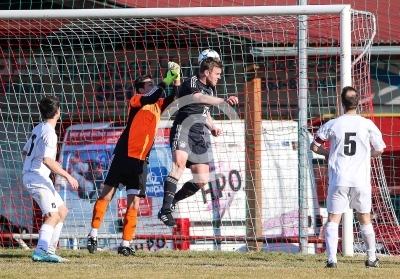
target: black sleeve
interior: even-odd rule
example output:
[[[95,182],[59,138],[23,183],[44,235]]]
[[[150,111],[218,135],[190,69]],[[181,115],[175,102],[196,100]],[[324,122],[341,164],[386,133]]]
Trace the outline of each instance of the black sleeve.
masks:
[[[197,80],[197,77],[192,77],[192,78],[185,80],[182,84],[179,91],[178,96],[181,97],[194,94],[195,93],[200,93],[202,92],[200,88],[199,87]]]
[[[157,102],[164,92],[166,87],[166,84],[163,82],[161,82],[158,86],[154,87],[150,92],[141,96],[140,101],[140,102],[142,106],[150,104],[154,104]]]
[[[164,100],[161,110],[162,111],[164,111],[170,104],[174,102],[174,101],[178,95],[178,94],[180,87],[181,86],[175,86],[174,84],[171,95],[167,96]]]

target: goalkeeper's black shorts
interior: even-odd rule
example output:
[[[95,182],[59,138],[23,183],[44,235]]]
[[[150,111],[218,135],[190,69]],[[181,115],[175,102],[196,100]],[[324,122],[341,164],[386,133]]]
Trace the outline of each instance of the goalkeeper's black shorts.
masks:
[[[147,166],[147,162],[145,161],[119,154],[114,154],[111,160],[109,169],[104,184],[114,187],[118,187],[120,183],[121,184],[126,186],[127,195],[131,194],[136,195],[140,197],[146,197]]]

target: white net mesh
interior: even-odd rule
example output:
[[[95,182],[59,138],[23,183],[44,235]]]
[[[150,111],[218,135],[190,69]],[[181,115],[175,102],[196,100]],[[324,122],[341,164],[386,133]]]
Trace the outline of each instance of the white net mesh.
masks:
[[[197,58],[202,49],[211,48],[219,53],[224,65],[224,76],[217,86],[217,97],[224,97],[234,94],[239,96],[240,103],[235,109],[240,119],[230,120],[216,108],[211,111],[216,123],[225,133],[217,139],[207,135],[212,172],[210,184],[195,195],[181,202],[174,214],[181,227],[176,231],[164,226],[157,218],[163,195],[163,183],[169,170],[171,162],[168,138],[173,117],[169,115],[161,122],[150,160],[147,182],[147,198],[142,200],[134,244],[139,248],[158,249],[164,247],[180,249],[244,249],[255,245],[254,240],[264,242],[263,249],[269,251],[298,251],[299,218],[298,109],[298,61],[295,55],[297,16],[276,16],[214,17],[132,19],[4,20],[0,21],[0,33],[8,39],[0,43],[0,101],[1,117],[0,152],[1,156],[0,173],[1,215],[15,225],[14,230],[2,228],[2,246],[22,245],[9,238],[6,233],[24,231],[28,244],[33,243],[41,220],[40,210],[32,205],[32,201],[21,184],[21,147],[26,142],[33,125],[39,123],[38,102],[44,95],[58,95],[62,102],[61,124],[56,128],[59,135],[59,163],[73,174],[74,157],[78,157],[85,167],[85,173],[74,173],[80,183],[80,191],[74,192],[62,178],[55,178],[55,185],[70,211],[66,221],[61,244],[64,248],[85,246],[85,238],[90,228],[93,205],[101,188],[115,143],[123,129],[127,114],[127,102],[134,93],[134,81],[139,75],[150,74],[159,82],[166,71],[168,60],[181,64],[183,79],[198,72]],[[339,75],[340,59],[340,19],[338,15],[326,16],[308,16],[308,80],[309,94],[307,120],[309,141],[323,120],[338,114],[337,92],[340,85]],[[324,252],[321,230],[325,217],[326,167],[321,157],[309,153],[306,182],[308,197],[302,202],[308,205],[307,223],[304,228],[308,233],[308,253]],[[360,112],[373,117],[372,105],[370,104],[369,49],[375,30],[372,14],[353,11],[352,20],[353,73],[354,86],[361,92],[364,101]],[[120,238],[123,215],[126,209],[126,192],[119,190],[108,208],[100,233],[100,247],[111,248]],[[374,200],[374,212],[383,231],[390,227],[393,233],[398,226],[387,192],[381,167],[376,164],[374,171],[379,192]],[[378,239],[386,252],[393,253],[391,240],[383,236]],[[177,187],[192,177],[187,169]],[[248,96],[261,96],[255,102]],[[183,235],[186,241],[174,241]]]

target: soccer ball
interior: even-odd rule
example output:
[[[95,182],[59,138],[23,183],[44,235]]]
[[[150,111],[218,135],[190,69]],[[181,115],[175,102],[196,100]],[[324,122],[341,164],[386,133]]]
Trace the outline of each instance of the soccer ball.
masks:
[[[201,62],[205,59],[209,57],[212,57],[217,59],[220,60],[220,56],[219,55],[215,50],[209,49],[205,49],[207,50],[202,51],[199,56],[198,59],[198,64],[200,65]]]

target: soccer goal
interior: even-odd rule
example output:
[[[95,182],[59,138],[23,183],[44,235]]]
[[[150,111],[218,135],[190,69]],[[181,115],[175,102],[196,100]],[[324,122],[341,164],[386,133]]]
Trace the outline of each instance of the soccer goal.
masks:
[[[73,191],[63,178],[54,177],[55,185],[70,211],[65,222],[60,247],[77,249],[85,247],[94,203],[102,187],[110,158],[127,116],[127,102],[134,93],[134,79],[141,75],[150,74],[159,82],[165,74],[169,60],[181,64],[183,79],[198,73],[198,54],[205,49],[214,49],[224,63],[223,77],[217,86],[217,96],[238,95],[240,103],[235,109],[235,117],[228,117],[222,109],[212,108],[214,123],[223,129],[223,135],[217,138],[205,134],[209,150],[211,175],[209,184],[195,195],[181,202],[174,213],[179,227],[171,229],[163,225],[156,216],[162,202],[164,180],[171,166],[171,155],[168,140],[174,114],[166,113],[161,122],[150,158],[147,180],[147,198],[142,199],[135,238],[132,243],[137,249],[246,250],[253,250],[316,253],[324,252],[323,230],[327,215],[325,205],[327,182],[326,162],[309,151],[309,144],[318,125],[341,113],[338,98],[341,87],[351,85],[357,88],[364,100],[359,112],[373,119],[369,73],[370,51],[375,31],[375,19],[372,14],[353,10],[348,5],[272,6],[248,7],[108,9],[74,10],[0,11],[0,106],[1,112],[0,137],[0,246],[30,248],[35,242],[42,219],[40,211],[23,188],[21,177],[22,162],[21,151],[34,124],[39,123],[38,102],[44,95],[58,95],[62,101],[61,123],[57,128],[60,142],[58,162],[79,180],[80,191]],[[373,162],[374,216],[380,252],[388,254],[399,253],[398,223],[389,197],[380,159]],[[126,192],[122,186],[110,204],[99,232],[99,248],[112,249],[119,243],[126,204]],[[348,255],[364,250],[357,221],[350,212],[345,214],[341,244],[344,253]],[[177,187],[191,178],[187,169]],[[77,171],[74,167],[78,163],[84,165],[84,171]]]

